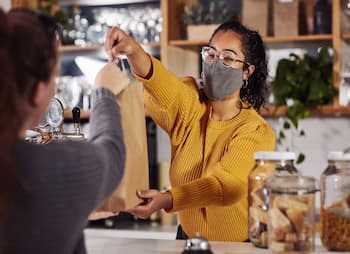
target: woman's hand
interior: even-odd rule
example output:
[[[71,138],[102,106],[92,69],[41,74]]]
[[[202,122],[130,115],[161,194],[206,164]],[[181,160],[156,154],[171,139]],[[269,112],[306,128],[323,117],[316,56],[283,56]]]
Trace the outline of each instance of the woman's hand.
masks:
[[[172,195],[170,192],[161,192],[157,190],[151,189],[153,190],[146,190],[142,191],[138,190],[136,194],[139,198],[144,200],[145,204],[141,203],[143,204],[138,205],[133,208],[132,208],[127,211],[139,218],[144,219],[149,218],[152,213],[161,209],[171,209],[172,207],[173,200]]]
[[[151,67],[152,67],[150,58],[146,52],[143,49],[139,43],[138,43],[132,38],[123,31],[116,27],[112,27],[108,32],[106,38],[105,45],[105,49],[111,61],[117,61],[121,55],[125,55],[128,59],[128,61],[134,73],[142,77],[147,77],[151,71]]]
[[[88,220],[97,220],[106,218],[118,215],[120,213],[118,212],[101,211],[95,211],[93,212],[89,215]]]
[[[131,37],[122,30],[117,27],[114,27],[110,29],[109,30],[106,37],[105,45],[105,49],[111,61],[118,61],[118,59],[120,55],[124,55],[128,57],[132,55],[137,54],[138,51],[143,51],[143,50],[139,44]]]
[[[122,91],[129,83],[130,85],[130,80],[126,73],[122,72],[116,64],[115,62],[108,62],[97,74],[95,78],[94,87],[94,88],[98,88],[101,87],[109,89],[116,95]]]

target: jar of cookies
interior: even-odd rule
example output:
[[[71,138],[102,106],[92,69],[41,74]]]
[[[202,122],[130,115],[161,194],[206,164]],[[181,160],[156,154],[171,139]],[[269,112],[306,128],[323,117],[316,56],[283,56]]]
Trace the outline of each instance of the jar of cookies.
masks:
[[[322,173],[320,182],[321,192],[320,230],[320,235],[323,246],[331,251],[350,251],[350,154],[345,154],[341,152],[331,152],[328,156],[328,165],[324,172]]]
[[[267,226],[268,222],[267,217],[267,209],[268,205],[267,200],[267,193],[265,187],[265,180],[268,176],[275,175],[297,175],[299,174],[294,165],[294,161],[296,157],[296,154],[292,152],[283,152],[264,151],[260,152],[255,152],[254,157],[256,163],[254,168],[249,175],[248,180],[248,203],[249,207],[248,214],[248,231],[249,239],[256,247],[267,248],[268,244]]]
[[[314,248],[315,201],[315,192],[318,191],[316,179],[312,177],[298,176],[272,176],[266,179],[266,187],[269,194],[268,221],[268,247],[272,253],[293,253],[297,252],[304,253],[312,252]]]

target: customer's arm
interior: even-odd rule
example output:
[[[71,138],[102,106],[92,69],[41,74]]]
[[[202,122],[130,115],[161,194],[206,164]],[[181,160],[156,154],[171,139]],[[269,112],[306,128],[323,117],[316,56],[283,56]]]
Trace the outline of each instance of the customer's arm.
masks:
[[[70,146],[65,145],[65,158],[67,158],[68,167],[73,169],[75,175],[79,175],[79,180],[72,182],[72,193],[78,192],[81,199],[81,205],[85,204],[89,207],[88,211],[90,212],[103,202],[111,193],[115,189],[122,179],[125,162],[125,151],[123,129],[122,131],[120,108],[116,101],[116,95],[124,89],[129,83],[128,77],[120,71],[114,63],[108,63],[99,72],[96,77],[94,88],[92,95],[92,106],[90,118],[90,128],[88,142],[71,142]]]
[[[110,168],[112,169],[112,175],[110,171],[105,177],[107,178],[115,176],[118,184],[122,177],[125,161],[125,149],[123,139],[123,132],[121,122],[120,108],[116,101],[116,95],[122,91],[130,82],[130,81],[126,74],[121,72],[114,62],[110,62],[103,67],[96,76],[94,86],[94,90],[92,98],[92,107],[90,121],[90,133],[88,141],[93,145],[96,156],[96,160],[103,160],[101,167]],[[109,193],[112,189],[107,185],[105,185]],[[114,181],[113,191],[116,186]],[[102,217],[108,217],[107,213]],[[94,216],[100,217],[100,215],[95,214]],[[108,178],[104,180],[108,183]],[[108,162],[112,163],[109,166]],[[98,167],[96,170],[100,170]]]

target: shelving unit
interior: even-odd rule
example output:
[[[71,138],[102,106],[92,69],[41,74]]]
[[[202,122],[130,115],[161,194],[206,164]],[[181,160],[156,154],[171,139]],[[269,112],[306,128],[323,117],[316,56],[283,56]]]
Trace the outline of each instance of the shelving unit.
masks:
[[[271,36],[265,37],[263,37],[264,42],[266,43],[270,43],[291,42],[315,42],[319,41],[332,42],[332,38],[333,38],[332,34],[326,34],[324,35],[307,35],[295,36],[275,37]],[[184,47],[191,46],[197,46],[204,45],[208,43],[208,41],[203,41],[183,40],[170,40],[168,45]],[[350,39],[350,34],[345,34],[347,35],[343,35],[343,38],[347,38]]]
[[[317,107],[317,108],[311,111],[311,116],[318,117],[346,117],[350,116],[350,106],[342,107],[343,106],[325,105],[323,106]],[[277,117],[282,116],[284,115],[286,111],[286,107],[266,106],[268,107],[263,107],[260,112],[262,116],[269,117]]]
[[[345,33],[342,35],[342,39],[347,40],[349,40],[350,38],[350,33]]]
[[[161,0],[161,5],[163,16],[163,28],[161,44],[161,58],[163,63],[172,71],[179,76],[192,75],[196,76],[199,72],[198,59],[199,50],[200,46],[207,44],[209,41],[190,41],[185,39],[184,33],[185,26],[181,24],[181,17],[184,6],[193,4],[196,0]],[[334,52],[333,65],[333,83],[336,88],[339,88],[340,79],[341,57],[341,41],[350,39],[350,34],[341,34],[340,15],[340,6],[341,0],[332,0],[332,34],[315,35],[317,34],[295,36],[277,37],[268,36],[263,38],[264,42],[267,44],[268,48],[274,48],[274,45],[280,45],[284,43],[295,43],[299,44],[318,43],[332,46]],[[335,98],[333,105],[323,106],[313,111],[311,115],[318,116],[350,116],[350,106],[344,107],[339,106],[338,98]],[[285,110],[281,109],[275,113],[274,107],[262,110],[262,114],[266,116],[279,115],[283,114]]]
[[[324,34],[320,35],[305,35],[295,36],[275,37],[270,36],[266,37],[263,37],[263,41],[266,43],[281,42],[312,42],[323,41],[327,41],[331,42],[332,40],[332,34]]]
[[[78,53],[84,51],[93,51],[97,50],[104,49],[104,45],[100,44],[102,45],[90,45],[84,46],[68,45],[64,45],[60,46],[60,51],[61,53],[70,52],[76,52]],[[160,42],[149,42],[151,43],[143,44],[144,47],[160,47]]]
[[[200,46],[207,44],[209,41],[190,41],[185,39],[185,27],[182,23],[182,13],[185,5],[190,5],[198,1],[196,0],[160,0],[160,6],[163,18],[161,42],[146,44],[145,47],[160,47],[161,60],[165,66],[179,76],[183,76],[190,75],[197,76],[199,72],[199,54]],[[295,43],[299,45],[305,45],[309,43],[318,43],[332,46],[334,54],[333,63],[333,82],[335,87],[339,89],[341,62],[341,45],[343,40],[350,40],[350,33],[342,34],[340,17],[341,7],[341,0],[332,0],[332,34],[316,35],[303,35],[297,36],[275,37],[268,36],[263,38],[264,42],[267,44],[268,48],[273,48],[278,45],[282,45],[286,43]],[[337,97],[335,97],[333,105],[321,107],[313,112],[314,115],[323,116],[321,115],[330,116],[346,116],[350,115],[350,107],[340,107]],[[61,46],[60,52],[76,53],[90,51],[94,51],[102,49],[103,45],[94,45],[85,47],[69,46]],[[266,111],[263,110],[263,114],[267,116],[272,114],[269,112],[274,112],[273,108]],[[76,0],[65,0],[65,2],[78,1]],[[85,3],[85,0],[78,0]],[[131,0],[125,2],[135,2]],[[147,0],[143,0],[142,2],[147,2]]]
[[[67,45],[62,45],[59,50],[60,50],[61,53],[68,52],[74,52],[89,51],[93,51],[98,50],[103,48],[103,45],[91,45],[85,46]]]

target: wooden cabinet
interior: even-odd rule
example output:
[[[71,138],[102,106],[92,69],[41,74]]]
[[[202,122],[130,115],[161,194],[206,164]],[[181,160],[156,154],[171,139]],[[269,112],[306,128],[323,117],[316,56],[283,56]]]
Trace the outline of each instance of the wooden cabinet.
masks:
[[[163,29],[161,41],[161,57],[162,61],[171,71],[180,76],[184,76],[189,75],[198,76],[200,65],[199,54],[200,50],[200,46],[207,44],[209,41],[190,41],[185,39],[185,27],[182,21],[182,14],[184,5],[190,5],[197,1],[191,0],[161,0],[161,7],[163,15]],[[327,45],[332,47],[334,52],[333,63],[333,81],[335,87],[339,89],[341,65],[341,54],[342,40],[350,40],[350,34],[341,34],[341,22],[340,18],[341,6],[341,0],[332,0],[332,34],[317,35],[315,34],[294,36],[274,37],[268,36],[263,38],[267,48],[282,48],[285,44],[303,48],[306,45],[311,44],[318,47]],[[333,105],[321,106],[312,113],[318,116],[329,115],[350,115],[350,107],[341,107],[336,97]],[[271,114],[272,109],[264,114]],[[283,115],[283,109],[278,113]]]

